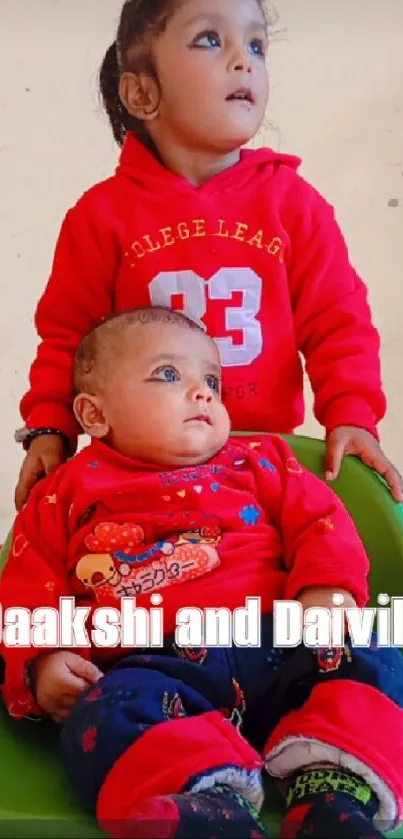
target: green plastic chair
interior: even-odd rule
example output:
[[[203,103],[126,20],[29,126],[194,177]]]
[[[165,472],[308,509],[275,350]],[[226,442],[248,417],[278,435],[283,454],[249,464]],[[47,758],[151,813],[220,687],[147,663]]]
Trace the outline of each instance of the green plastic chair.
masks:
[[[60,762],[58,750],[58,727],[46,722],[13,721],[0,702],[0,835],[12,839],[87,839],[103,836],[92,817],[80,808]],[[372,569],[370,577],[373,604],[377,606],[377,595],[382,592],[392,596],[401,596],[403,591],[403,506],[395,503],[382,480],[355,458],[346,458],[343,463],[340,475],[333,487],[353,517],[371,561]],[[324,443],[305,437],[293,436],[287,438],[297,458],[316,475],[323,478]],[[283,814],[283,804],[272,784],[268,781],[264,817],[271,836],[277,837]],[[0,557],[0,573],[7,559],[11,541],[11,533]],[[389,835],[403,839],[403,827]]]

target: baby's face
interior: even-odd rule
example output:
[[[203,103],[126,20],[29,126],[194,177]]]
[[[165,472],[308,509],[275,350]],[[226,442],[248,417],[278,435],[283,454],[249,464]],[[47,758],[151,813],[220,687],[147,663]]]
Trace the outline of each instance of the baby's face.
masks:
[[[219,356],[216,346],[204,333],[167,323],[153,323],[129,329],[122,341],[122,349],[107,375],[102,390],[102,410],[110,430],[109,439],[114,448],[129,456],[173,467],[202,463],[214,456],[227,440],[230,432],[230,420],[221,399],[221,374]]]

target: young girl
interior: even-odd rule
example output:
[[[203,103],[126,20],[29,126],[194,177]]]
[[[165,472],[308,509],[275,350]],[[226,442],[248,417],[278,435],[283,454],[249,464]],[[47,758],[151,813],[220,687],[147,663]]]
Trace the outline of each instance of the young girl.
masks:
[[[235,430],[292,432],[304,419],[302,354],[315,396],[314,414],[325,429],[327,442],[327,478],[336,477],[343,454],[355,454],[384,476],[397,500],[403,499],[401,478],[380,449],[376,427],[386,411],[380,371],[378,334],[371,321],[366,288],[350,265],[346,246],[330,205],[297,174],[299,159],[264,149],[254,151],[241,148],[255,135],[263,119],[268,99],[268,79],[265,61],[269,29],[261,0],[126,0],[122,10],[116,41],[107,51],[100,74],[101,91],[115,138],[123,148],[115,175],[86,192],[65,217],[57,246],[51,276],[36,312],[36,325],[41,341],[30,375],[30,388],[20,404],[25,427],[15,434],[27,451],[16,491],[16,506],[20,510],[35,482],[75,451],[79,429],[74,418],[72,370],[74,352],[82,336],[111,313],[145,305],[168,305],[203,323],[218,345],[224,372],[224,397]]]

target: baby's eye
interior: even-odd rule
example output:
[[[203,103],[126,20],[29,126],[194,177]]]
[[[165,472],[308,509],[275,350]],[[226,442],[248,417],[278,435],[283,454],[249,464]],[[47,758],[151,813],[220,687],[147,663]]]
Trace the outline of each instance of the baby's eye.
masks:
[[[255,39],[251,42],[250,47],[250,49],[252,53],[252,54],[263,57],[265,56],[265,50],[264,43],[259,39]]]
[[[209,31],[199,35],[193,43],[194,46],[203,48],[216,47],[220,47],[221,43],[220,39],[217,33],[213,31]]]
[[[217,393],[219,393],[220,389],[220,386],[218,378],[214,375],[210,374],[205,377],[206,385],[213,391]]]
[[[180,380],[179,374],[175,368],[170,366],[165,366],[160,368],[159,368],[153,372],[152,377],[154,380],[157,379],[161,381],[170,382],[175,382]]]

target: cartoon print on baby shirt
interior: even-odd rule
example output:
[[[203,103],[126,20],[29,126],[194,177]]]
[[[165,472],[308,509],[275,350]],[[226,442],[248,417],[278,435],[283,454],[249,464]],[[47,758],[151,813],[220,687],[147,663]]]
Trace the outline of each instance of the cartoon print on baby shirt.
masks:
[[[75,569],[76,578],[87,589],[92,590],[98,602],[110,601],[111,598],[132,597],[150,593],[170,585],[191,580],[210,572],[221,563],[217,549],[221,536],[221,531],[215,520],[196,529],[189,530],[147,545],[144,529],[137,524],[109,522],[97,524],[93,532],[85,536],[84,543],[89,552],[80,558]]]

